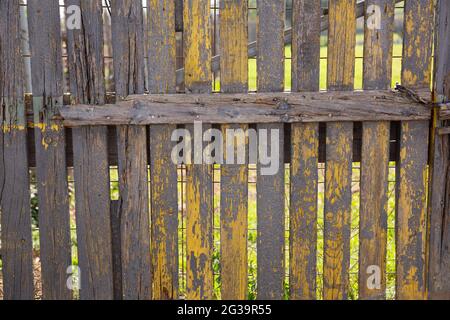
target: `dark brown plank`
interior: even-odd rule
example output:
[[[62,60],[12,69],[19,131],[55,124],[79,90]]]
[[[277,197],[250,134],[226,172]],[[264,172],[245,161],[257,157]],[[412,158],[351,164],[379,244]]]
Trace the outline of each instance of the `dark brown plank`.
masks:
[[[176,125],[152,125],[150,129],[151,187],[152,247],[153,299],[178,299],[178,231],[177,166],[172,162],[171,155],[174,144],[171,140],[171,134],[176,129]],[[149,93],[174,93],[176,89],[176,47],[175,28],[174,23],[183,23],[182,16],[182,2],[176,1],[174,7],[174,1],[168,0],[152,0],[149,9],[149,56],[153,57],[149,62]]]
[[[213,243],[213,194],[212,187],[213,169],[211,165],[190,163],[186,167],[186,192],[187,202],[186,206],[187,214],[186,230],[187,272],[186,297],[193,300],[204,299],[213,299],[213,272],[212,265]],[[186,93],[210,93],[212,88],[211,59],[210,7],[210,0],[186,0],[184,4],[183,12],[184,24],[184,45],[185,67],[186,72],[185,77]],[[192,137],[194,136],[193,125],[186,126]],[[208,130],[211,126],[203,125],[203,131]]]
[[[376,122],[363,122],[363,130],[361,172],[360,230],[359,265],[359,299],[384,299],[386,287],[387,220],[387,206],[390,123],[383,121]],[[392,70],[392,56],[395,3],[391,0],[366,0],[364,60],[363,86],[365,90],[389,89],[391,85]],[[373,266],[378,267],[380,274],[380,283],[369,282],[373,276]],[[380,21],[374,20],[378,16],[369,16],[371,8],[378,8]],[[380,25],[370,24],[375,21]]]
[[[109,173],[107,141],[107,127],[95,126],[90,126],[73,130],[74,167],[78,257],[81,274],[81,281],[80,298],[89,300],[94,299],[113,299],[113,282],[109,182]],[[68,29],[67,33],[68,41],[68,54],[70,81],[70,87],[74,103],[104,104],[105,98],[105,90],[103,72],[103,31],[101,1],[81,0],[67,0],[65,6],[76,5],[81,7],[82,21],[81,30],[73,29]]]
[[[428,277],[429,285],[428,290],[430,299],[450,299],[450,279],[449,275],[450,265],[450,252],[449,247],[445,245],[450,243],[450,219],[448,207],[449,203],[449,196],[448,194],[450,178],[449,173],[449,139],[448,135],[440,136],[437,127],[442,126],[445,122],[437,120],[438,116],[438,112],[436,109],[434,117],[431,144],[432,155],[431,160],[430,171],[431,183],[429,189],[429,206],[428,210],[429,214],[429,258]],[[450,76],[450,26],[447,22],[450,17],[450,2],[441,0],[437,3],[435,42],[435,75],[434,92],[435,102],[448,101],[450,94],[450,84],[448,80]]]
[[[66,270],[71,264],[71,250],[69,204],[65,144],[65,131],[60,121],[51,121],[52,117],[63,104],[63,76],[59,6],[57,2],[50,0],[41,1],[31,0],[28,4],[27,10],[30,43],[35,135],[37,185],[39,201],[40,255],[43,299],[72,299],[72,294],[66,284],[67,278]]]
[[[335,122],[327,124],[326,135],[325,196],[324,235],[323,298],[327,300],[346,299],[348,294],[350,253],[351,194],[352,159],[353,131],[353,122]],[[355,0],[329,0],[328,64],[327,81],[329,90],[353,90],[354,80],[355,35],[356,29],[355,14]]]
[[[318,169],[319,137],[319,126],[318,123],[292,124],[291,133],[290,220],[290,299],[305,299],[312,300],[316,299],[316,279],[317,229],[317,201]],[[320,2],[313,0],[293,1],[292,59],[292,91],[319,91],[320,60],[320,36],[321,28],[320,24],[322,12]]]
[[[403,121],[400,128],[400,151],[397,167],[397,179],[396,254],[397,263],[396,270],[396,291],[397,299],[426,299],[426,281],[425,274],[427,218],[426,216],[427,200],[426,192],[427,184],[428,145],[429,121]],[[432,33],[427,31],[433,29],[433,0],[419,0],[415,1],[407,0],[405,4],[405,28],[403,48],[402,75],[402,85],[413,90],[430,89],[431,74]]]
[[[122,298],[127,299],[151,299],[151,293],[150,224],[149,217],[147,156],[146,137],[147,131],[145,126],[119,126],[117,130],[119,181],[119,212],[121,228]],[[144,44],[143,11],[142,5],[139,1],[129,0],[117,0],[112,2],[111,13],[114,71],[116,98],[120,100],[131,94],[142,94],[144,90]]]
[[[285,205],[284,201],[284,161],[283,156],[284,136],[284,124],[267,123],[269,124],[258,124],[257,129],[260,133],[267,129],[267,143],[268,155],[273,153],[280,156],[276,159],[278,170],[274,175],[263,175],[262,170],[262,165],[258,164],[257,181],[257,222],[258,226],[257,239],[257,273],[258,299],[282,299],[284,292],[285,265],[284,260]],[[284,29],[285,5],[283,1],[275,1],[264,0],[258,2],[257,12],[259,21],[257,31],[258,51],[257,70],[258,74],[257,85],[259,92],[275,92],[284,90]],[[272,135],[278,131],[277,146],[271,143]]]
[[[1,127],[0,134],[0,196],[2,257],[3,293],[5,300],[25,300],[34,299],[32,259],[31,217],[30,208],[30,195],[25,116],[23,89],[23,64],[21,56],[21,33],[19,13],[19,0],[6,0],[0,2],[0,105],[4,108],[0,116]]]

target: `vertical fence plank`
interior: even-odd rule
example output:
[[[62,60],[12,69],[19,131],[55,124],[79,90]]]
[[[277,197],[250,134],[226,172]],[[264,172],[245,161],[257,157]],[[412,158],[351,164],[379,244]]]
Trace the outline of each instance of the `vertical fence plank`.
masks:
[[[384,299],[386,287],[387,214],[387,202],[388,180],[390,123],[381,122],[363,122],[363,130],[361,160],[361,184],[359,252],[359,299]],[[389,89],[391,84],[393,34],[395,1],[390,0],[368,0],[365,4],[365,16],[364,61],[363,86],[365,90]],[[371,274],[380,271],[380,281],[379,286],[375,283],[368,284]],[[380,14],[380,21],[373,20],[373,13]],[[374,271],[373,266],[380,268]]]
[[[244,134],[249,125],[242,125],[222,125],[222,131],[224,138],[224,148],[226,157],[231,156],[236,160],[233,164],[224,163],[221,167],[221,280],[221,298],[226,300],[233,299],[247,299],[247,257],[248,173],[248,167],[246,163],[242,164],[237,164],[238,148],[244,144],[245,151],[247,149],[246,138],[239,140],[238,135]],[[225,0],[220,2],[220,43],[221,65],[221,92],[228,93],[246,92],[248,85],[248,59],[247,54],[248,32],[248,0]],[[227,146],[231,143],[236,144],[232,155],[227,154]],[[227,129],[235,130],[237,136],[227,135]]]
[[[34,298],[32,259],[32,248],[30,198],[26,129],[25,113],[23,91],[23,63],[20,49],[21,45],[20,14],[19,0],[6,0],[0,2],[0,105],[3,111],[0,115],[2,129],[0,133],[0,195],[2,258],[3,287],[4,299],[12,300],[19,299],[29,300]]]
[[[430,179],[429,194],[429,241],[429,265],[427,270],[429,285],[428,290],[430,299],[450,299],[450,280],[448,275],[450,268],[450,249],[447,245],[450,241],[450,213],[448,209],[449,199],[448,194],[450,190],[447,184],[450,182],[449,173],[449,135],[439,136],[437,128],[443,125],[442,121],[438,121],[439,108],[434,109],[434,115],[431,148]],[[450,97],[450,84],[448,80],[450,76],[450,26],[447,22],[450,18],[450,2],[445,0],[440,0],[437,5],[436,18],[435,43],[435,57],[434,98],[434,102],[448,101]]]
[[[397,261],[396,276],[396,293],[398,299],[424,299],[426,295],[425,262],[426,238],[426,218],[427,158],[429,127],[428,121],[406,121],[401,123],[400,134],[400,149],[399,162],[397,166],[398,174],[397,196],[396,239],[396,257]],[[402,85],[412,89],[423,89],[430,90],[433,16],[433,0],[420,0],[416,1],[406,0],[405,5],[405,29],[403,49],[402,78]]]
[[[63,96],[63,76],[59,6],[57,2],[49,0],[41,1],[33,0],[28,2],[28,18],[30,38],[34,118],[35,132],[37,186],[39,199],[39,213],[40,247],[43,299],[70,299],[72,295],[66,283],[67,277],[66,269],[71,265],[71,250],[69,204],[65,146],[65,133],[64,128],[60,122],[50,120],[62,104]]]
[[[309,124],[292,124],[291,137],[290,220],[290,299],[316,299],[317,209],[318,161],[319,127],[317,123]],[[321,6],[319,1],[311,0],[299,0],[293,2],[292,60],[292,91],[319,91],[320,60]]]
[[[290,194],[290,284],[290,299],[305,299],[312,300],[316,299],[316,273],[317,219],[317,198],[318,176],[318,164],[319,132],[317,123],[293,125],[291,136],[291,174],[290,181],[291,185]]]
[[[147,131],[145,126],[118,126],[117,131],[119,182],[119,199],[118,214],[120,218],[121,258],[122,282],[121,287],[123,299],[151,299],[150,238],[150,223],[149,218],[147,154],[146,137]],[[144,36],[142,4],[138,1],[130,0],[114,0],[111,8],[112,26],[112,37],[116,99],[120,100],[130,94],[142,94],[144,90]]]
[[[284,280],[285,272],[284,254],[285,246],[284,235],[285,229],[284,194],[284,154],[283,150],[284,142],[284,124],[257,124],[258,133],[268,137],[267,143],[268,155],[279,150],[277,160],[278,172],[270,175],[261,174],[262,167],[258,164],[257,181],[257,223],[258,227],[257,240],[257,275],[258,299],[281,299],[284,294]],[[284,87],[284,31],[285,5],[284,1],[259,0],[257,4],[258,23],[257,36],[258,46],[257,75],[257,86],[259,92],[272,92],[283,91]],[[280,135],[276,146],[271,143],[272,134],[276,132]]]
[[[107,129],[103,126],[91,126],[73,129],[74,167],[77,234],[79,266],[81,274],[81,284],[80,295],[81,299],[113,299],[113,284],[111,238],[108,153],[107,146]],[[101,1],[81,0],[67,0],[65,6],[76,5],[80,7],[82,16],[81,29],[68,29],[68,52],[71,94],[75,103],[104,104],[105,100],[105,89],[103,71],[103,33]]]
[[[176,129],[176,125],[151,125],[150,130],[151,173],[152,221],[152,251],[153,299],[178,299],[178,213],[177,190],[177,169],[171,158],[171,154],[174,144],[171,140],[171,134]],[[151,0],[149,7],[149,93],[176,93],[176,50],[175,25],[175,8],[174,1],[168,0]]]
[[[324,299],[347,299],[349,278],[350,248],[351,200],[352,156],[353,124],[349,122],[327,123],[326,145],[325,201],[324,226],[324,286],[323,291]],[[356,22],[355,11],[355,0],[329,0],[328,66],[327,81],[329,90],[353,90]]]
[[[186,170],[187,221],[186,225],[187,275],[186,295],[188,299],[213,299],[213,272],[212,265],[213,243],[213,189],[213,165],[199,164],[187,164]],[[187,93],[208,93],[212,90],[210,15],[210,0],[186,0],[183,5],[184,30],[185,84]],[[193,125],[186,126],[194,138]],[[211,126],[203,125],[203,131],[208,130]]]

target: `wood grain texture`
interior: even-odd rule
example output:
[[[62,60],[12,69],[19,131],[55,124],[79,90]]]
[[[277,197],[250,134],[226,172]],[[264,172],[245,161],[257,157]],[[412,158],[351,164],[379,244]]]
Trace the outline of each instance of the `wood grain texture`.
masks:
[[[365,90],[389,89],[391,87],[392,71],[393,31],[394,33],[394,22],[395,0],[365,0],[365,7],[364,43],[363,75],[363,86]],[[379,12],[380,18],[379,25],[370,24],[376,17]]]
[[[386,287],[387,222],[387,206],[390,123],[383,121],[376,122],[363,122],[361,173],[361,184],[359,252],[359,299],[384,299]],[[363,63],[364,67],[363,86],[365,90],[386,89],[391,87],[392,65],[392,55],[395,1],[390,0],[370,0],[365,2],[366,12],[365,18],[364,55]],[[372,266],[378,267],[380,272],[379,286],[371,281],[370,276],[373,276]],[[380,14],[379,27],[370,23],[373,19],[372,14]]]
[[[402,122],[401,130],[400,153],[397,176],[397,183],[396,252],[397,266],[396,287],[397,299],[403,300],[412,299],[424,299],[426,292],[425,265],[426,233],[426,196],[427,174],[427,162],[428,156],[427,151],[429,122]]]
[[[290,260],[289,264],[290,270],[290,299],[316,300],[317,224],[317,208],[319,144],[319,123],[297,124],[292,124],[291,131],[290,206]],[[292,91],[319,91],[320,58],[321,6],[319,1],[309,0],[299,0],[293,2],[292,57]]]
[[[184,32],[183,33],[185,66],[184,64],[185,76],[185,85],[187,93],[203,93],[211,91],[211,82],[212,78],[211,65],[211,54],[210,13],[210,2],[207,0],[186,0],[183,4]]]
[[[258,135],[266,130],[268,139],[267,148],[270,153],[278,147],[279,158],[275,158],[278,163],[278,171],[273,175],[263,175],[261,165],[258,163],[257,178],[257,253],[257,284],[258,290],[257,299],[282,299],[284,294],[284,282],[285,270],[284,251],[285,241],[284,237],[285,227],[284,156],[283,152],[284,140],[284,124],[267,123],[269,124],[257,124]],[[285,3],[281,1],[259,0],[257,4],[258,23],[257,34],[258,47],[257,68],[258,75],[257,80],[258,92],[276,92],[284,90],[284,35]],[[279,135],[278,146],[271,145],[271,134],[277,131]]]
[[[80,298],[84,300],[101,299],[114,299],[113,284],[110,205],[109,186],[109,173],[107,139],[107,128],[100,126],[90,126],[73,130],[74,166],[76,212],[78,253],[81,281]],[[105,100],[105,90],[103,70],[103,30],[101,1],[79,0],[67,0],[65,6],[76,5],[81,7],[82,21],[81,30],[73,29],[67,30],[70,85],[73,103],[104,104]]]
[[[213,166],[203,164],[187,164],[186,169],[186,176],[187,218],[186,225],[187,275],[186,298],[196,300],[201,299],[208,300],[213,298],[213,272],[212,265],[213,243],[213,189]],[[211,56],[210,12],[208,0],[186,0],[183,7],[184,31],[183,35],[185,43],[184,51],[185,61],[185,84],[187,93],[210,93],[212,89]],[[193,125],[186,127],[194,137]],[[203,125],[203,131],[208,130],[211,126]]]
[[[325,197],[324,235],[323,298],[327,300],[338,299],[347,299],[349,279],[350,249],[351,199],[352,156],[353,134],[353,123],[349,122],[327,123],[326,137]],[[355,0],[329,0],[328,65],[327,80],[328,90],[353,90],[354,74],[355,40],[356,24]]]
[[[41,1],[33,0],[28,2],[27,11],[29,30],[29,39],[31,54],[31,66],[35,133],[37,185],[39,201],[40,255],[43,299],[72,299],[72,294],[66,284],[67,276],[66,270],[71,264],[71,250],[69,204],[65,147],[65,131],[60,121],[51,121],[52,117],[63,103],[63,75],[59,5],[54,1]]]
[[[430,147],[431,151],[429,199],[429,206],[428,210],[429,218],[429,257],[428,261],[429,265],[427,270],[429,285],[428,290],[430,299],[450,299],[450,283],[449,279],[450,261],[450,251],[447,244],[450,243],[450,222],[448,206],[449,205],[448,190],[450,190],[448,185],[449,177],[449,136],[440,136],[437,128],[443,125],[444,121],[439,121],[439,111],[435,110],[432,126]],[[447,1],[438,1],[436,15],[435,47],[434,80],[434,92],[435,102],[447,101],[450,96],[450,48],[450,24],[447,23],[450,18],[450,3]]]
[[[353,90],[354,86],[354,63],[356,36],[356,21],[355,0],[330,0],[328,6],[329,10],[328,19],[329,23],[328,38],[328,51],[327,80],[328,90]]]
[[[429,120],[431,116],[431,107],[422,104],[414,103],[398,94],[386,91],[374,92],[369,91],[364,93],[347,93],[343,92],[332,94],[317,93],[315,97],[305,93],[262,93],[247,95],[238,94],[208,95],[153,95],[131,96],[128,100],[114,105],[96,106],[86,105],[66,106],[61,109],[59,117],[63,118],[65,126],[72,127],[96,124],[109,125],[134,124],[188,124],[198,120],[208,124],[221,123],[274,123],[357,121],[389,121],[412,120]]]
[[[386,265],[387,243],[387,205],[389,153],[389,130],[390,124],[387,122],[364,122],[363,127],[362,154],[361,169],[361,180],[360,185],[361,191],[359,233],[359,299],[384,299],[386,291]],[[372,266],[378,267],[380,272],[380,282],[378,287],[376,283],[371,282],[370,276],[373,276]]]
[[[0,115],[0,120],[2,127],[0,131],[0,195],[2,258],[3,294],[5,300],[30,300],[34,298],[31,223],[29,177],[27,151],[27,145],[23,88],[23,64],[21,54],[20,7],[20,0],[6,0],[0,2],[0,104],[2,108]]]
[[[313,0],[298,0],[293,2],[293,8],[292,47],[292,91],[319,91],[320,59],[320,38],[321,28],[320,24],[322,12],[320,2]]]
[[[248,170],[247,161],[243,164],[222,164],[221,169],[221,201],[220,205],[221,211],[221,279],[222,283],[221,290],[221,298],[227,300],[243,300],[247,298],[247,271],[248,267],[247,250],[248,198]],[[246,92],[248,87],[248,60],[247,53],[248,31],[248,0],[225,0],[220,2],[220,52],[222,57],[221,62],[221,92],[226,93]],[[239,150],[238,144],[244,144],[244,148],[247,149],[247,138],[240,142],[238,138],[227,136],[227,129],[242,130],[243,133],[248,129],[248,125],[234,125],[230,126],[224,125],[222,129],[224,140],[224,152],[226,157],[228,156],[227,143],[235,144],[232,153],[233,159],[237,159]]]
[[[153,299],[178,299],[178,229],[177,168],[171,158],[171,152],[174,144],[171,140],[171,134],[176,129],[176,125],[152,125],[150,129],[151,189],[151,200],[152,240],[151,245],[152,255]],[[174,23],[179,23],[178,18],[182,21],[182,3],[168,0],[154,0],[150,2],[149,13],[149,56],[154,58],[150,59],[149,72],[149,93],[174,93],[176,89],[176,44]],[[180,12],[176,15],[176,8],[181,11],[181,18]]]
[[[172,162],[171,153],[174,145],[171,141],[171,135],[176,126],[168,125],[155,125],[150,127],[150,152],[151,166],[152,240],[152,254],[153,298],[158,300],[163,299],[178,299],[178,213],[177,190],[177,166]]]
[[[147,176],[147,131],[145,126],[119,126],[117,130],[119,183],[119,195],[118,214],[120,218],[121,244],[122,299],[151,299],[150,227]],[[138,1],[130,0],[116,0],[112,2],[111,13],[112,40],[116,97],[119,101],[130,94],[142,94],[144,90],[144,49],[144,29],[142,4]]]
[[[291,152],[290,203],[290,299],[316,300],[316,294],[317,217],[318,177],[319,128],[317,123],[310,123],[306,124],[297,124],[292,126],[291,137]]]
[[[424,299],[426,295],[426,280],[425,275],[426,261],[426,232],[427,228],[426,205],[428,149],[429,121],[424,121],[401,122],[400,135],[400,151],[397,169],[398,184],[397,188],[396,247],[396,257],[397,261],[396,274],[396,291],[397,299]],[[429,89],[431,76],[432,33],[428,32],[433,27],[433,1],[427,0],[412,1],[408,0],[405,4],[405,26],[403,50],[402,75],[402,85],[412,89]]]

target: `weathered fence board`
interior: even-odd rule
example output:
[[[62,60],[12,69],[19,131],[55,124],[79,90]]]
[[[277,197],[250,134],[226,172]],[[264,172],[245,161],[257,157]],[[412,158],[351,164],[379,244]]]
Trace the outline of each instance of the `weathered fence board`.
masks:
[[[291,143],[290,210],[290,299],[316,299],[317,243],[318,156],[319,148],[319,123],[309,123],[307,124],[293,124],[291,130]],[[321,7],[319,1],[309,0],[293,1],[292,67],[292,81],[293,91],[319,91],[320,57],[317,53],[320,49],[320,27]]]
[[[430,146],[432,158],[431,156],[430,172],[431,182],[429,186],[429,255],[428,284],[429,298],[434,299],[450,299],[450,281],[448,275],[448,270],[450,270],[450,251],[448,245],[450,242],[450,222],[448,206],[450,200],[448,194],[449,190],[449,158],[450,152],[449,139],[448,135],[440,136],[437,128],[445,124],[448,125],[448,122],[438,121],[439,111],[437,108],[434,113],[432,137]],[[435,102],[449,101],[450,93],[450,84],[447,80],[450,73],[450,24],[447,23],[450,18],[450,2],[442,0],[437,5],[435,37],[435,65],[434,94]]]
[[[166,125],[151,125],[150,130],[150,141],[151,175],[152,249],[153,299],[178,299],[178,231],[177,168],[171,158],[171,152],[174,144],[171,140],[171,135],[177,126],[173,124]],[[174,93],[176,89],[176,44],[174,24],[175,8],[179,8],[180,1],[174,2],[170,0],[153,0],[149,9],[149,56],[151,57],[149,65],[149,93]],[[182,19],[182,10],[180,15]]]
[[[279,153],[278,164],[278,171],[273,175],[266,175],[262,173],[263,165],[258,161],[257,184],[257,251],[265,254],[257,254],[257,275],[258,299],[281,299],[284,294],[284,259],[285,205],[284,160],[283,156],[284,136],[284,128],[283,124],[269,123],[257,125],[258,136],[267,132],[268,138],[266,149],[268,154]],[[257,5],[258,21],[257,37],[258,45],[257,70],[258,74],[257,85],[259,92],[276,92],[284,90],[284,41],[283,37],[285,10],[285,5],[283,1],[274,2],[269,0],[260,0]],[[277,143],[272,143],[272,136],[276,131],[278,135]]]
[[[120,218],[121,230],[121,247],[122,295],[124,299],[151,299],[150,225],[149,218],[147,154],[147,131],[145,126],[121,126],[117,129],[119,189],[119,199],[118,214]],[[130,94],[142,94],[144,90],[144,41],[143,12],[141,2],[130,0],[117,0],[112,2],[111,13],[112,40],[114,64],[116,99],[120,100]]]
[[[111,238],[108,153],[107,152],[107,127],[95,126],[73,129],[74,167],[75,191],[78,255],[81,279],[80,299],[113,299],[113,284]],[[103,31],[101,1],[81,0],[68,0],[65,6],[76,5],[80,6],[82,17],[81,30],[73,29],[67,29],[68,45],[68,55],[71,93],[74,103],[104,104],[105,96],[105,89],[103,71]]]
[[[247,138],[244,136],[227,136],[226,129],[234,129],[237,135],[241,132],[245,135],[248,125],[240,125],[222,126],[222,132],[224,137],[223,146],[226,160],[231,152],[236,164],[225,164],[221,166],[221,195],[220,199],[221,217],[221,235],[220,239],[221,261],[221,298],[226,300],[235,299],[243,300],[247,298],[247,271],[248,267],[247,252],[248,202],[248,163],[246,158],[244,163],[238,164],[237,160],[243,147],[247,156]],[[220,2],[220,36],[221,68],[221,92],[228,93],[246,92],[248,88],[248,60],[247,53],[248,31],[248,0],[225,0]],[[232,138],[233,150],[227,150],[226,146]]]
[[[168,95],[164,96],[150,95],[132,96],[126,101],[113,105],[97,106],[83,105],[63,107],[60,111],[60,115],[64,120],[66,126],[79,126],[97,124],[119,125],[124,124],[188,124],[198,120],[208,124],[221,123],[274,123],[358,121],[377,121],[430,120],[432,108],[426,105],[413,102],[397,93],[387,91],[369,92],[362,94],[339,92],[332,94],[317,93],[315,97],[305,93],[259,93],[246,96],[239,94],[215,95]]]
[[[212,230],[213,224],[213,165],[198,165],[190,163],[186,167],[186,192],[187,202],[186,206],[187,214],[186,230],[187,272],[186,298],[191,299],[213,299],[213,272],[212,268],[213,238]],[[212,89],[212,75],[210,65],[211,58],[210,7],[209,0],[189,0],[184,2],[184,35],[185,79],[186,93],[210,93]],[[203,160],[202,150],[194,150],[194,159],[196,155]],[[191,137],[194,137],[193,125],[188,125]],[[208,130],[211,126],[203,125],[203,131]],[[199,132],[202,136],[204,132]]]
[[[2,128],[0,132],[0,198],[1,220],[1,250],[4,298],[9,300],[18,299],[34,299],[31,223],[29,175],[28,167],[25,112],[23,94],[23,62],[21,58],[21,45],[19,0],[6,0],[0,2],[0,105],[2,109],[0,116]]]
[[[323,299],[347,299],[348,290],[350,255],[351,192],[352,162],[353,123],[349,122],[327,123],[326,142],[325,188],[324,243]],[[327,80],[329,90],[353,90],[356,22],[355,24],[355,0],[330,0],[329,5],[328,63]]]
[[[397,166],[397,183],[396,252],[397,265],[396,270],[396,293],[398,299],[424,299],[426,294],[425,261],[427,220],[426,213],[427,163],[428,159],[427,154],[424,150],[428,150],[428,135],[429,121],[416,121],[414,122],[402,122],[400,130],[400,149],[399,162]],[[433,0],[422,0],[416,1],[406,0],[405,5],[405,30],[403,48],[402,77],[402,85],[414,89],[429,88],[431,79],[431,55],[433,19]],[[408,27],[414,25],[414,28]]]
[[[363,122],[363,129],[361,171],[360,231],[359,240],[359,299],[384,299],[386,288],[387,223],[387,193],[388,189],[390,122],[378,121],[380,122]],[[395,4],[392,0],[370,0],[365,2],[366,6],[365,27],[363,86],[365,90],[384,89],[390,88],[392,75],[392,58],[394,15]],[[370,24],[372,17],[369,11],[375,6],[381,15],[378,27]],[[379,284],[368,283],[375,272],[380,272]]]
[[[71,299],[72,295],[66,283],[68,277],[66,270],[71,264],[71,250],[69,204],[66,158],[65,149],[65,130],[60,121],[51,121],[52,117],[62,105],[64,93],[59,5],[54,1],[39,1],[33,0],[28,2],[27,10],[31,56],[33,101],[35,133],[37,186],[39,199],[40,258],[41,262],[43,299]]]

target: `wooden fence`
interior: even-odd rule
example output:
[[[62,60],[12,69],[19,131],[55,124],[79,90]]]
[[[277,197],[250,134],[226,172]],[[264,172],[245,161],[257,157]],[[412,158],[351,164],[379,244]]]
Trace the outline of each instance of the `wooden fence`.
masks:
[[[390,163],[395,165],[395,298],[400,299],[450,298],[449,270],[448,139],[446,133],[449,62],[448,24],[450,6],[447,1],[419,0],[365,0],[329,0],[325,12],[317,0],[293,0],[291,29],[285,30],[285,1],[257,0],[257,42],[248,44],[248,0],[220,0],[220,54],[212,56],[210,0],[146,0],[115,0],[65,0],[62,9],[58,0],[0,0],[0,81],[2,130],[0,134],[0,183],[2,290],[5,299],[34,299],[36,276],[40,277],[43,299],[213,299],[217,278],[222,299],[246,299],[249,295],[248,227],[249,197],[249,164],[220,165],[220,192],[214,191],[213,164],[188,164],[181,166],[185,174],[184,193],[180,192],[179,167],[171,161],[173,130],[184,126],[194,135],[193,121],[203,121],[203,129],[279,129],[278,147],[278,167],[285,168],[274,175],[264,175],[257,169],[256,184],[257,232],[256,290],[258,299],[317,299],[319,286],[322,299],[349,299],[352,225],[352,165],[360,163],[357,289],[359,299],[385,299],[387,290],[388,192]],[[404,4],[404,21],[401,84],[396,91],[391,90],[395,3]],[[114,96],[106,92],[105,77],[103,6],[110,3]],[[38,198],[39,251],[40,273],[33,272],[34,255],[30,206],[30,172],[35,172]],[[364,17],[363,91],[354,92],[356,29],[356,18]],[[28,42],[30,50],[32,95],[25,92],[22,24],[25,16],[28,27]],[[75,214],[77,264],[81,273],[80,287],[75,295],[68,281],[73,263],[72,210]],[[319,92],[321,32],[327,30],[327,92]],[[285,44],[291,44],[292,93],[284,93]],[[248,57],[257,57],[257,94],[248,94]],[[111,166],[118,166],[119,200],[110,201]],[[220,243],[214,242],[214,201],[220,194]],[[184,68],[177,71],[177,34],[182,32]],[[318,196],[319,165],[325,164],[323,209]],[[180,246],[180,208],[185,211],[185,249]],[[213,74],[220,70],[220,94],[211,93]],[[73,171],[75,210],[71,208],[68,173]],[[319,219],[323,218],[322,246],[318,245]],[[64,72],[69,74],[69,93],[65,89]],[[182,282],[180,278],[180,264],[186,265]],[[220,265],[219,275],[213,271],[217,259]],[[216,245],[221,245],[218,259],[214,254]],[[77,9],[81,10],[78,29]]]

